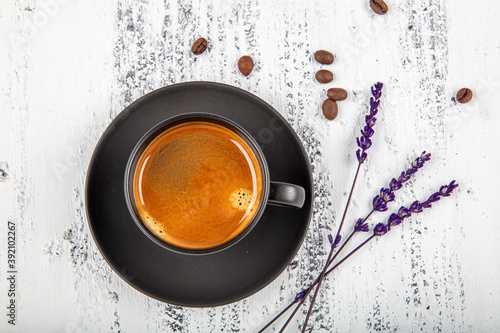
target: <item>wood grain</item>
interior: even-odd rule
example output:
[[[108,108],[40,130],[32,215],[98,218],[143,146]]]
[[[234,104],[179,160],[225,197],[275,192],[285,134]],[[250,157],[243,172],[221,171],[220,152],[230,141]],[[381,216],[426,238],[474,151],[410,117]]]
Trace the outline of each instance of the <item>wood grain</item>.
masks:
[[[346,227],[369,211],[371,198],[425,149],[432,153],[432,160],[399,192],[393,208],[370,219],[370,224],[385,220],[394,208],[425,198],[440,186],[455,178],[461,184],[456,194],[437,203],[433,209],[413,217],[354,256],[325,281],[309,324],[314,332],[435,331],[458,332],[468,331],[493,332],[500,330],[500,287],[496,282],[500,273],[500,227],[496,220],[499,210],[499,116],[494,98],[500,93],[500,28],[497,23],[500,4],[492,0],[472,4],[466,1],[402,0],[389,2],[389,12],[381,17],[371,11],[368,1],[304,1],[122,0],[108,1],[50,0],[17,0],[0,4],[0,115],[0,246],[0,304],[6,307],[6,223],[13,220],[17,225],[18,311],[17,326],[8,325],[5,318],[0,321],[0,331],[127,332],[255,332],[294,299],[296,293],[313,281],[324,264],[328,249],[327,235],[336,231],[356,167],[356,139],[367,112],[371,84],[381,80],[385,85],[372,148],[360,174]],[[247,299],[223,307],[196,309],[179,307],[155,301],[132,289],[109,268],[97,249],[87,225],[84,203],[86,169],[97,141],[111,120],[135,99],[161,86],[196,80],[222,82],[246,89],[273,105],[292,125],[304,144],[312,165],[315,191],[313,220],[302,248],[287,269],[270,285]],[[339,116],[332,122],[322,116],[321,105],[330,87],[345,88],[349,93],[348,99],[339,103]],[[237,61],[243,54],[253,57],[256,66],[247,78],[238,71]],[[335,55],[335,63],[323,66],[313,60],[315,50],[326,49]],[[475,97],[469,104],[458,104],[453,97],[462,86],[472,88]],[[198,36],[208,39],[208,50],[196,57],[189,49]],[[326,86],[318,83],[313,76],[320,69],[332,70],[335,80]],[[304,306],[287,331],[297,332],[308,309]]]

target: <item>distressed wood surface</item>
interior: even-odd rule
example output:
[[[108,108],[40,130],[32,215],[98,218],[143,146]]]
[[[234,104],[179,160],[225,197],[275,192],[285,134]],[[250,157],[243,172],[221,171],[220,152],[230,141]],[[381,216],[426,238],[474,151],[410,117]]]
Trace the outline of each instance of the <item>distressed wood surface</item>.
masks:
[[[255,332],[281,310],[319,273],[328,252],[326,237],[338,225],[356,167],[355,140],[368,108],[369,87],[378,80],[385,84],[374,142],[361,172],[347,221],[348,225],[369,211],[371,198],[424,149],[432,153],[432,160],[400,192],[393,208],[426,197],[441,185],[455,178],[461,185],[453,196],[437,203],[433,209],[412,218],[358,253],[325,281],[310,323],[314,332],[424,331],[429,332],[497,332],[500,328],[500,275],[499,174],[500,117],[496,99],[500,93],[500,2],[492,1],[392,0],[387,15],[380,16],[371,11],[368,1],[284,0],[272,1],[156,0],[16,0],[0,2],[0,239],[0,332]],[[107,265],[90,236],[84,208],[84,182],[91,153],[107,125],[127,104],[158,87],[191,80],[218,81],[246,89],[270,103],[289,121],[304,143],[313,167],[315,187],[314,214],[305,242],[289,267],[270,285],[245,300],[215,308],[192,309],[161,303],[144,296],[122,281]],[[7,324],[7,221],[17,224],[16,326]],[[339,117],[332,122],[323,118],[320,107],[328,87],[342,87],[349,91],[348,100],[339,103]],[[252,56],[257,66],[247,78],[237,72],[237,59],[245,53]],[[311,57],[316,49],[329,49],[337,56],[333,65],[319,65]],[[200,36],[208,38],[209,50],[196,58],[190,51],[191,43]],[[320,68],[330,69],[336,77],[330,85],[319,85],[313,76]],[[476,95],[470,103],[461,105],[453,97],[461,87],[470,87]],[[300,312],[287,331],[296,333],[305,315]],[[371,224],[386,219],[392,209],[371,219]]]

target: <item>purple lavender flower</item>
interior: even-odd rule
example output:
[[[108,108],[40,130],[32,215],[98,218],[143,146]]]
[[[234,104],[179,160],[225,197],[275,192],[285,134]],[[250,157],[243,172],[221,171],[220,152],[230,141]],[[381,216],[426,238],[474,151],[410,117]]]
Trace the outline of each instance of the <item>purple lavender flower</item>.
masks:
[[[380,212],[386,211],[388,209],[387,204],[378,194],[373,200],[373,209]]]
[[[455,184],[455,180],[453,180],[450,184],[442,186],[439,191],[433,194],[425,201],[420,204],[424,208],[430,208],[432,203],[435,202],[439,201],[441,196],[450,196],[454,189],[458,187],[458,184]]]
[[[333,245],[333,237],[330,233],[328,236],[329,243],[332,245]]]
[[[379,82],[375,85],[375,86],[371,88],[372,94],[376,99],[379,99],[381,96],[381,90],[383,86],[383,84]],[[377,105],[378,107],[378,104]]]
[[[333,241],[333,237],[330,233],[328,236],[329,243],[334,247],[338,246],[338,245],[340,242],[342,237],[339,234],[336,238],[335,242]]]
[[[365,116],[365,121],[367,125],[367,126],[372,127],[375,125],[377,118],[375,117],[373,113],[371,115]],[[378,110],[376,107],[378,106],[378,103],[376,104],[373,103],[373,98],[370,99],[371,108],[371,112],[376,111],[375,114],[379,111]]]
[[[398,225],[404,220],[397,215],[398,214],[392,213],[389,218],[388,221],[388,227],[390,230],[390,227]]]
[[[439,192],[433,194],[425,201],[421,203],[422,207],[425,208],[430,208],[432,203],[440,200],[440,196]]]
[[[411,214],[410,210],[403,206],[399,209],[397,214],[393,213],[390,216],[388,220],[388,231],[393,226],[399,225],[403,220],[411,215]]]
[[[442,196],[450,196],[453,191],[457,186],[458,188],[458,184],[455,184],[455,181],[453,181],[448,185],[442,186],[439,191],[439,194]]]
[[[411,178],[411,174],[410,173],[402,172],[399,178],[398,179],[399,182],[402,183],[406,182],[407,181]]]
[[[395,191],[400,189],[402,186],[402,182],[399,181],[394,178],[393,178],[390,183],[389,186],[391,191]]]
[[[410,205],[409,209],[411,212],[412,213],[419,213],[423,211],[423,208],[419,201],[415,201]]]
[[[361,164],[366,160],[367,156],[366,150],[370,148],[372,144],[371,137],[373,136],[374,132],[373,128],[377,120],[375,116],[378,112],[378,107],[380,103],[381,92],[383,85],[382,83],[378,82],[371,88],[372,96],[374,96],[370,98],[370,114],[365,117],[365,121],[366,125],[364,127],[361,131],[361,136],[356,139],[358,147],[361,148],[356,151],[356,154],[359,164]]]
[[[367,125],[362,129],[364,130],[361,130],[361,134],[365,137],[369,138],[369,137],[373,136],[374,132],[373,128],[372,128]]]
[[[382,188],[379,195],[386,203],[389,202],[393,201],[395,197],[394,192],[389,189]]]
[[[363,163],[365,161],[367,157],[367,153],[358,149],[356,152],[357,160],[358,158],[359,163]]]
[[[455,179],[447,185],[441,186],[440,190],[432,195],[425,201],[421,203],[418,200],[413,202],[410,207],[406,208],[404,206],[400,207],[397,214],[394,213],[390,215],[387,226],[389,231],[393,225],[394,226],[399,225],[406,218],[407,218],[413,214],[417,214],[421,212],[427,208],[431,208],[431,204],[434,202],[439,201],[441,196],[450,196],[454,189],[458,187],[458,184],[455,184]]]
[[[381,223],[378,223],[374,228],[374,233],[376,236],[380,236],[384,235],[388,232],[388,228],[385,224]]]
[[[299,301],[304,297],[305,293],[306,292],[302,291],[301,292],[297,294],[294,300],[294,304],[295,303]]]
[[[402,185],[412,177],[410,176],[414,174],[422,167],[423,167],[426,161],[430,160],[431,153],[424,152],[412,162],[411,167],[405,171],[402,172],[398,179],[394,178],[390,181],[389,188],[382,188],[379,195],[376,196],[373,200],[373,209],[377,211],[387,211],[387,203],[392,202],[395,197],[394,192],[402,187]]]
[[[368,232],[369,230],[368,224],[363,222],[366,220],[359,218],[356,223],[354,227],[354,231],[357,232]]]
[[[364,151],[370,148],[372,144],[371,140],[368,138],[364,136],[360,136],[362,137],[357,138],[357,143],[359,147],[363,149],[363,151]]]
[[[412,164],[412,167],[406,171],[406,174],[409,175],[416,173],[420,167],[421,168],[424,165],[426,161],[430,160],[430,153],[426,154],[425,150],[421,155],[421,156],[414,160]]]
[[[405,207],[403,206],[398,210],[398,214],[397,215],[402,219],[409,217],[411,214],[411,212]]]

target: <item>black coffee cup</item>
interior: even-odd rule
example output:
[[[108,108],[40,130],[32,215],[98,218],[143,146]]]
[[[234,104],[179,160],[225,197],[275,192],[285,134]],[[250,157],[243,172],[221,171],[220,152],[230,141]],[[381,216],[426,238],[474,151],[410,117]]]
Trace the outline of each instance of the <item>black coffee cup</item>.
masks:
[[[134,221],[141,231],[154,242],[164,248],[179,253],[193,255],[201,255],[215,253],[228,248],[237,243],[247,236],[259,221],[267,205],[281,206],[285,209],[294,209],[303,207],[305,199],[305,190],[301,186],[270,180],[269,169],[266,159],[261,149],[253,137],[241,126],[233,121],[218,115],[207,113],[188,113],[166,119],[149,130],[138,142],[131,153],[126,167],[124,183],[125,197],[128,209]],[[261,178],[260,200],[251,220],[237,236],[218,246],[206,249],[192,249],[173,245],[161,238],[145,225],[144,219],[139,213],[134,194],[134,178],[139,160],[150,144],[160,135],[171,128],[193,122],[204,122],[221,126],[233,132],[248,145],[256,158],[260,169]]]

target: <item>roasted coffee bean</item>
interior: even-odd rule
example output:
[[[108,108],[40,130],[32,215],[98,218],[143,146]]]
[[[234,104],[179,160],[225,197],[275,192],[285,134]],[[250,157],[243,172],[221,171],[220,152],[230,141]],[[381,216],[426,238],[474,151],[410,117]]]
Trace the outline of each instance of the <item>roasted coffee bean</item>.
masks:
[[[241,57],[238,62],[238,67],[240,71],[243,75],[247,76],[250,74],[254,67],[254,63],[251,57],[246,55],[245,55]]]
[[[457,93],[456,98],[458,101],[459,102],[463,104],[463,103],[467,103],[471,100],[473,96],[473,92],[468,88],[461,88]]]
[[[328,88],[327,94],[329,98],[335,101],[342,101],[346,99],[348,95],[348,92],[345,90],[341,88],[330,88],[329,90]]]
[[[388,7],[386,3],[382,0],[370,0],[370,5],[373,11],[378,14],[381,15],[387,13],[388,9]]]
[[[328,51],[324,50],[319,50],[315,52],[314,57],[316,61],[322,64],[331,64],[334,62],[334,58],[333,54]]]
[[[328,120],[332,120],[336,118],[338,114],[338,106],[336,102],[328,98],[323,102],[322,106],[322,110],[324,115]]]
[[[327,70],[321,69],[323,70],[319,70],[316,74],[316,78],[318,82],[323,83],[328,83],[332,81],[333,79],[333,73],[328,70]]]
[[[202,54],[207,48],[207,46],[208,44],[206,39],[202,37],[200,37],[194,42],[191,48],[191,51],[196,55]]]

